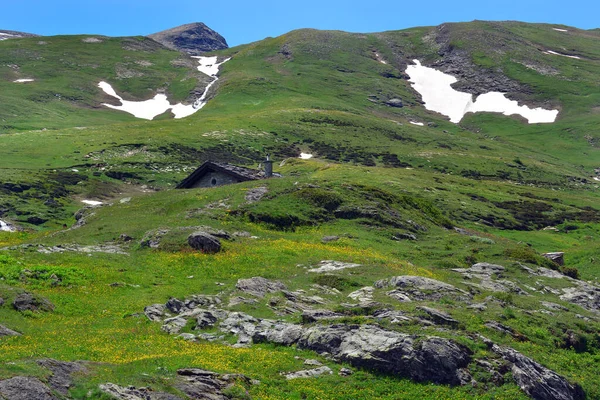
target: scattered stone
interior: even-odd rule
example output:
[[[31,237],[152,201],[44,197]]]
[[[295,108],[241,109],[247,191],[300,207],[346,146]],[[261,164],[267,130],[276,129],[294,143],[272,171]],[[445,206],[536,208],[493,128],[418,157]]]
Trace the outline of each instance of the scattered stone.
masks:
[[[512,328],[508,326],[502,324],[496,321],[489,321],[485,323],[486,327],[511,336],[516,340],[521,341],[529,341],[529,339],[524,335],[518,332]]]
[[[373,296],[375,289],[374,287],[368,286],[357,290],[349,294],[348,297],[353,299],[362,303],[367,302],[373,301]]]
[[[324,236],[321,240],[323,243],[327,243],[337,241],[341,238],[338,236]]]
[[[302,323],[311,323],[323,320],[336,319],[341,318],[345,315],[338,313],[334,312],[330,310],[319,309],[321,310],[305,310],[302,315]]]
[[[262,343],[267,342],[276,343],[289,346],[297,342],[300,338],[303,332],[302,326],[295,324],[293,324],[263,320],[255,331],[252,338],[255,343]]]
[[[493,344],[492,351],[504,358],[507,361],[511,363],[511,371],[514,379],[521,389],[535,400],[583,400],[586,396],[581,387],[577,384],[570,384],[566,379],[513,349],[499,346]]]
[[[248,204],[254,203],[260,201],[268,192],[268,188],[266,187],[259,187],[251,189],[250,189],[246,192],[245,199]]]
[[[404,315],[402,311],[392,310],[377,310],[373,315],[374,318],[381,319],[388,319],[392,323],[402,323],[414,321],[411,317]]]
[[[542,256],[548,259],[561,266],[565,265],[564,264],[564,252],[551,252],[547,253],[543,253]]]
[[[550,278],[561,279],[565,278],[565,275],[562,274],[558,271],[542,267],[539,267],[536,273],[537,275]]]
[[[140,247],[159,248],[162,237],[168,233],[169,233],[169,229],[158,229],[147,232],[140,242]]]
[[[132,386],[124,387],[111,383],[99,384],[99,388],[101,391],[118,400],[183,400],[179,397],[168,393],[160,392],[155,392],[148,388],[143,387],[141,388],[137,388]],[[209,399],[208,397],[204,397],[204,399]]]
[[[330,367],[325,366],[310,370],[304,370],[291,373],[285,375],[286,379],[290,380],[294,379],[305,378],[312,378],[320,376],[326,374],[330,375],[334,373],[333,372]]]
[[[541,301],[542,306],[554,311],[569,311],[569,309],[563,306],[556,303],[544,301]]]
[[[264,297],[267,293],[271,293],[281,291],[287,289],[286,285],[279,281],[272,281],[262,277],[255,277],[247,279],[241,279],[237,281],[236,288],[240,291],[251,294],[258,297]]]
[[[485,303],[473,303],[475,304],[468,305],[467,308],[469,309],[473,309],[479,311],[483,311],[487,310],[487,307]]]
[[[308,270],[310,272],[319,273],[336,271],[345,269],[349,268],[353,268],[361,266],[361,264],[349,263],[342,262],[330,260],[322,260],[318,265],[318,266]]]
[[[188,238],[188,243],[191,247],[204,253],[213,254],[219,252],[221,249],[221,244],[218,238],[208,233],[201,231],[190,234]]]
[[[416,241],[417,239],[416,235],[408,233],[397,233],[390,238],[393,240],[398,241],[407,240]]]
[[[323,365],[322,364],[321,362],[315,359],[307,359],[304,361],[304,365],[319,366]]]
[[[354,373],[351,369],[345,368],[341,368],[338,374],[338,375],[343,376],[349,376],[353,374]]]
[[[232,398],[222,392],[229,387],[237,383],[246,386],[253,384],[259,384],[259,381],[252,380],[245,375],[237,374],[220,374],[195,368],[186,368],[177,371],[179,383],[175,384],[175,387],[180,390],[191,399],[206,400],[226,400]]]
[[[58,400],[58,398],[53,395],[49,387],[47,386],[38,379],[33,377],[28,377],[19,376],[0,381],[0,397],[10,400]]]
[[[182,333],[178,335],[178,337],[184,340],[189,341],[194,341],[196,340],[196,336],[194,334],[186,333]]]
[[[459,326],[459,322],[453,318],[448,314],[439,310],[429,307],[423,306],[419,306],[415,309],[423,311],[429,316],[432,321],[439,324],[449,325],[455,327]]]
[[[600,312],[600,287],[583,282],[577,282],[577,286],[570,288],[562,288],[564,294],[559,297],[561,300],[576,304],[589,311]]]
[[[241,304],[256,304],[259,302],[255,299],[247,299],[243,297],[239,296],[233,296],[235,297],[231,297],[229,303],[228,302],[228,307],[234,307]]]
[[[47,300],[39,296],[34,295],[28,292],[24,292],[17,295],[14,300],[12,304],[14,308],[18,311],[50,311],[54,310],[54,305]]]
[[[185,307],[185,303],[182,301],[176,298],[170,298],[165,305],[166,308],[170,311],[175,314],[178,314],[182,312],[182,311]]]
[[[215,325],[219,318],[214,312],[207,310],[206,310],[199,313],[201,314],[196,317],[196,329],[203,329],[209,327],[211,327]]]
[[[85,373],[89,371],[82,362],[65,362],[52,359],[42,359],[36,361],[39,365],[51,371],[52,375],[48,379],[48,383],[51,389],[65,396],[68,396],[69,390],[73,385],[73,374]]]
[[[401,99],[397,98],[393,98],[388,100],[384,103],[388,106],[397,108],[401,108],[403,107],[403,103]]]
[[[386,293],[388,296],[400,302],[410,302],[412,301],[409,296],[408,296],[401,291],[399,290],[393,290]]]
[[[7,336],[20,336],[21,334],[2,325],[0,325],[0,337]]]
[[[187,320],[182,317],[178,316],[176,317],[165,319],[161,329],[169,334],[176,334],[180,332],[187,324]]]
[[[397,297],[401,294],[409,297],[409,299],[422,301],[426,300],[433,301],[437,301],[444,297],[450,297],[456,300],[463,301],[471,300],[472,295],[467,292],[457,288],[452,285],[429,278],[418,276],[397,276],[392,278],[378,281],[373,285],[377,288],[395,287],[396,291],[389,292],[388,295]]]
[[[121,234],[119,237],[119,241],[124,242],[129,242],[133,241],[133,238],[130,236],[126,234]]]

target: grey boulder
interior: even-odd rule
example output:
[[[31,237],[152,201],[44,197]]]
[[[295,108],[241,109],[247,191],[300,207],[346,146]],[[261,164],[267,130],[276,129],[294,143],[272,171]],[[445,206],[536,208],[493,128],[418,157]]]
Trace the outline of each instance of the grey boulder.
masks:
[[[12,378],[0,381],[0,398],[8,400],[58,400],[58,398],[53,395],[49,387],[36,378],[30,377],[17,376]]]
[[[217,237],[205,232],[200,231],[193,233],[188,236],[188,244],[194,249],[201,251],[201,252],[211,254],[219,252],[221,249],[221,245],[220,241]]]

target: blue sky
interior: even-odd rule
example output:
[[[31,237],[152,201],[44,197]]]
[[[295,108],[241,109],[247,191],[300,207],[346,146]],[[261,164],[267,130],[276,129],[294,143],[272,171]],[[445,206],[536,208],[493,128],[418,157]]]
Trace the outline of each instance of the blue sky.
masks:
[[[517,20],[529,22],[544,22],[574,26],[585,29],[600,27],[600,6],[597,0],[572,0],[567,2],[551,0],[506,0],[502,1],[478,0],[431,1],[423,0],[367,0],[363,1],[347,0],[305,0],[301,1],[237,0],[171,0],[5,0],[0,7],[0,29],[16,30],[46,35],[88,33],[116,36],[145,35],[190,22],[203,22],[224,36],[231,46],[247,43],[271,36],[277,36],[298,28],[334,29],[355,32],[375,32],[451,22],[470,21],[475,19],[486,20]]]

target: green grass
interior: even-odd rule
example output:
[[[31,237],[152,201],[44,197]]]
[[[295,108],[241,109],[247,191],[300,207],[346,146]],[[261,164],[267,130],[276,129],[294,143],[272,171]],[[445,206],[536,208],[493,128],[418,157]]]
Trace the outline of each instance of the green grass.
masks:
[[[518,265],[550,266],[539,253],[564,250],[566,266],[577,268],[583,280],[597,280],[600,234],[597,184],[591,178],[598,167],[599,50],[596,32],[572,30],[567,36],[542,24],[476,22],[447,25],[448,43],[469,55],[476,65],[501,72],[531,89],[520,100],[561,108],[557,123],[527,125],[520,119],[490,114],[469,115],[458,126],[425,109],[403,75],[406,61],[415,58],[432,63],[440,58],[432,27],[365,35],[305,29],[217,53],[234,58],[223,66],[215,96],[201,112],[181,120],[142,121],[99,105],[107,100],[95,85],[105,79],[128,99],[146,99],[162,88],[172,101],[184,101],[195,87],[205,83],[192,66],[174,67],[173,60],[190,61],[186,56],[160,48],[144,38],[102,38],[102,43],[83,43],[84,36],[17,39],[0,42],[0,139],[0,216],[28,229],[17,234],[0,233],[0,246],[34,245],[0,251],[0,295],[6,302],[0,309],[1,323],[24,334],[0,340],[0,376],[48,375],[31,361],[42,357],[99,362],[89,376],[80,377],[72,393],[75,398],[103,398],[96,386],[106,381],[170,391],[177,368],[190,367],[245,374],[263,383],[249,388],[252,398],[328,399],[385,398],[525,398],[512,381],[500,387],[456,388],[411,382],[359,369],[348,379],[335,375],[311,381],[287,381],[279,373],[305,368],[295,357],[314,358],[314,353],[264,344],[240,350],[216,343],[190,343],[168,336],[141,314],[145,306],[195,294],[231,293],[238,279],[259,276],[281,280],[293,290],[323,284],[340,289],[340,294],[326,296],[333,307],[347,301],[349,292],[395,275],[423,275],[470,290],[462,276],[452,270],[483,261],[505,265],[507,277],[532,295],[474,292],[474,303],[492,296],[508,304],[492,303],[480,314],[451,299],[425,304],[445,311],[461,322],[457,332],[416,325],[387,326],[402,332],[450,337],[470,347],[478,358],[489,356],[485,347],[469,338],[478,332],[500,344],[511,346],[584,387],[589,398],[600,397],[597,386],[600,328],[594,315],[541,290],[543,285],[558,291],[570,285],[568,281],[530,276]],[[212,189],[173,190],[174,186],[206,158],[253,166],[270,152],[284,178],[244,183]],[[187,235],[200,225],[258,236],[223,242],[223,252],[211,256],[192,252],[186,244]],[[122,246],[129,254],[37,253],[35,245],[95,245],[118,241],[122,233],[135,238]],[[51,313],[17,313],[9,305],[18,290],[30,290],[53,301],[57,308]],[[363,266],[318,278],[303,268],[328,259],[359,263]],[[111,204],[88,211],[85,226],[70,230],[81,199],[98,199]],[[491,319],[508,325],[529,339],[521,342],[484,326]],[[267,300],[237,308],[258,317],[276,318]],[[588,340],[585,352],[561,347],[567,329]],[[375,300],[411,314],[418,314],[415,303],[396,303],[379,291]],[[140,247],[143,237],[162,228],[166,230],[158,250]],[[246,190],[265,185],[270,190],[261,202],[245,204]],[[541,301],[557,302],[569,309],[554,316],[538,312]],[[582,61],[543,55],[540,47],[581,55]],[[385,100],[402,97],[404,108],[387,107]],[[347,316],[347,322],[372,322],[367,315]],[[416,235],[417,241],[391,239],[402,232]],[[14,78],[35,77],[34,84],[16,85]],[[297,161],[300,151],[314,154],[317,160]],[[322,244],[322,237],[337,235],[341,240]],[[494,52],[490,43],[503,43],[503,52]],[[337,373],[340,365],[322,359]],[[465,228],[470,235],[460,235],[453,227]],[[431,123],[417,128],[409,120]],[[585,324],[575,313],[593,318]],[[376,51],[388,64],[377,62]],[[35,217],[48,221],[35,226]],[[287,319],[298,323],[300,314]]]

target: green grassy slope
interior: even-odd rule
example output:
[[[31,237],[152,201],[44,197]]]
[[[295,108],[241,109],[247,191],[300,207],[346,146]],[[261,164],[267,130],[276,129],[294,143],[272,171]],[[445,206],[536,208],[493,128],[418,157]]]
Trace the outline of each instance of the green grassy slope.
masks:
[[[469,291],[469,282],[452,270],[485,261],[506,266],[506,278],[527,289],[531,296],[474,291],[474,302],[488,301],[488,309],[478,313],[451,299],[422,303],[446,311],[461,323],[454,331],[408,323],[391,329],[450,337],[469,347],[477,360],[490,354],[473,336],[478,333],[517,350],[582,386],[590,399],[600,397],[597,385],[600,345],[598,315],[556,297],[567,281],[529,275],[521,266],[558,268],[539,256],[542,252],[565,251],[566,266],[585,280],[597,282],[600,232],[597,182],[592,178],[600,164],[598,148],[600,115],[600,46],[597,32],[555,25],[477,22],[372,34],[301,30],[217,53],[233,58],[222,66],[219,82],[207,107],[183,120],[142,121],[99,105],[106,100],[95,84],[104,78],[132,99],[146,99],[161,87],[176,101],[185,99],[202,79],[190,68],[189,59],[139,38],[101,38],[102,44],[81,41],[89,36],[20,39],[0,42],[0,119],[0,217],[29,229],[20,233],[0,233],[0,247],[27,245],[0,252],[1,323],[25,335],[0,339],[1,357],[0,377],[28,374],[45,375],[31,361],[43,357],[104,362],[91,375],[79,378],[71,392],[75,398],[103,398],[96,385],[107,381],[171,391],[176,368],[193,366],[217,371],[243,373],[263,383],[248,390],[252,398],[331,399],[382,398],[526,398],[510,379],[498,387],[487,383],[456,388],[411,382],[358,369],[349,379],[335,375],[308,381],[288,381],[279,373],[305,369],[298,357],[315,358],[315,353],[264,344],[238,350],[217,342],[189,343],[166,334],[140,314],[146,305],[196,294],[232,293],[237,280],[257,276],[282,280],[291,288],[308,290],[321,281],[301,267],[329,259],[361,263],[364,267],[337,272],[326,281],[342,291],[327,298],[331,307],[349,301],[348,293],[394,275],[420,275],[438,279]],[[557,123],[528,125],[518,118],[489,114],[469,115],[458,125],[424,108],[404,75],[407,63],[416,58],[429,65],[456,56],[491,75],[506,76],[526,90],[509,94],[529,104],[560,108]],[[206,158],[254,166],[267,153],[272,153],[284,178],[199,190],[170,190]],[[224,243],[224,252],[211,256],[190,251],[186,236],[199,226],[249,233],[259,238],[240,237]],[[18,313],[9,306],[16,290],[30,290],[50,299],[57,307],[52,313]],[[126,254],[39,253],[37,245],[120,245]],[[280,293],[255,303],[232,307],[259,317],[276,318],[272,305],[282,301]],[[110,204],[87,212],[86,225],[70,230],[81,199],[99,199]],[[421,302],[399,303],[378,292],[375,301],[416,316]],[[528,339],[517,339],[484,326],[490,320],[500,321]],[[264,184],[270,191],[259,203],[245,203],[247,190]],[[139,242],[160,230],[165,231],[159,249],[143,248]],[[555,302],[567,308],[551,314],[541,312],[541,301]],[[345,323],[373,323],[369,315],[347,315]],[[544,54],[545,49],[580,56],[580,60]],[[314,154],[317,160],[297,161],[300,151]],[[35,77],[35,84],[16,85],[13,79]],[[384,104],[392,98],[402,98],[402,109]],[[416,240],[392,240],[400,234],[415,234]],[[340,235],[340,241],[322,243],[326,235]],[[477,379],[486,383],[485,373],[473,366]],[[284,317],[288,322],[299,322],[299,313]],[[567,340],[571,334],[580,339],[575,348]],[[339,364],[318,358],[337,372]],[[130,235],[134,241],[121,242],[120,234]]]

